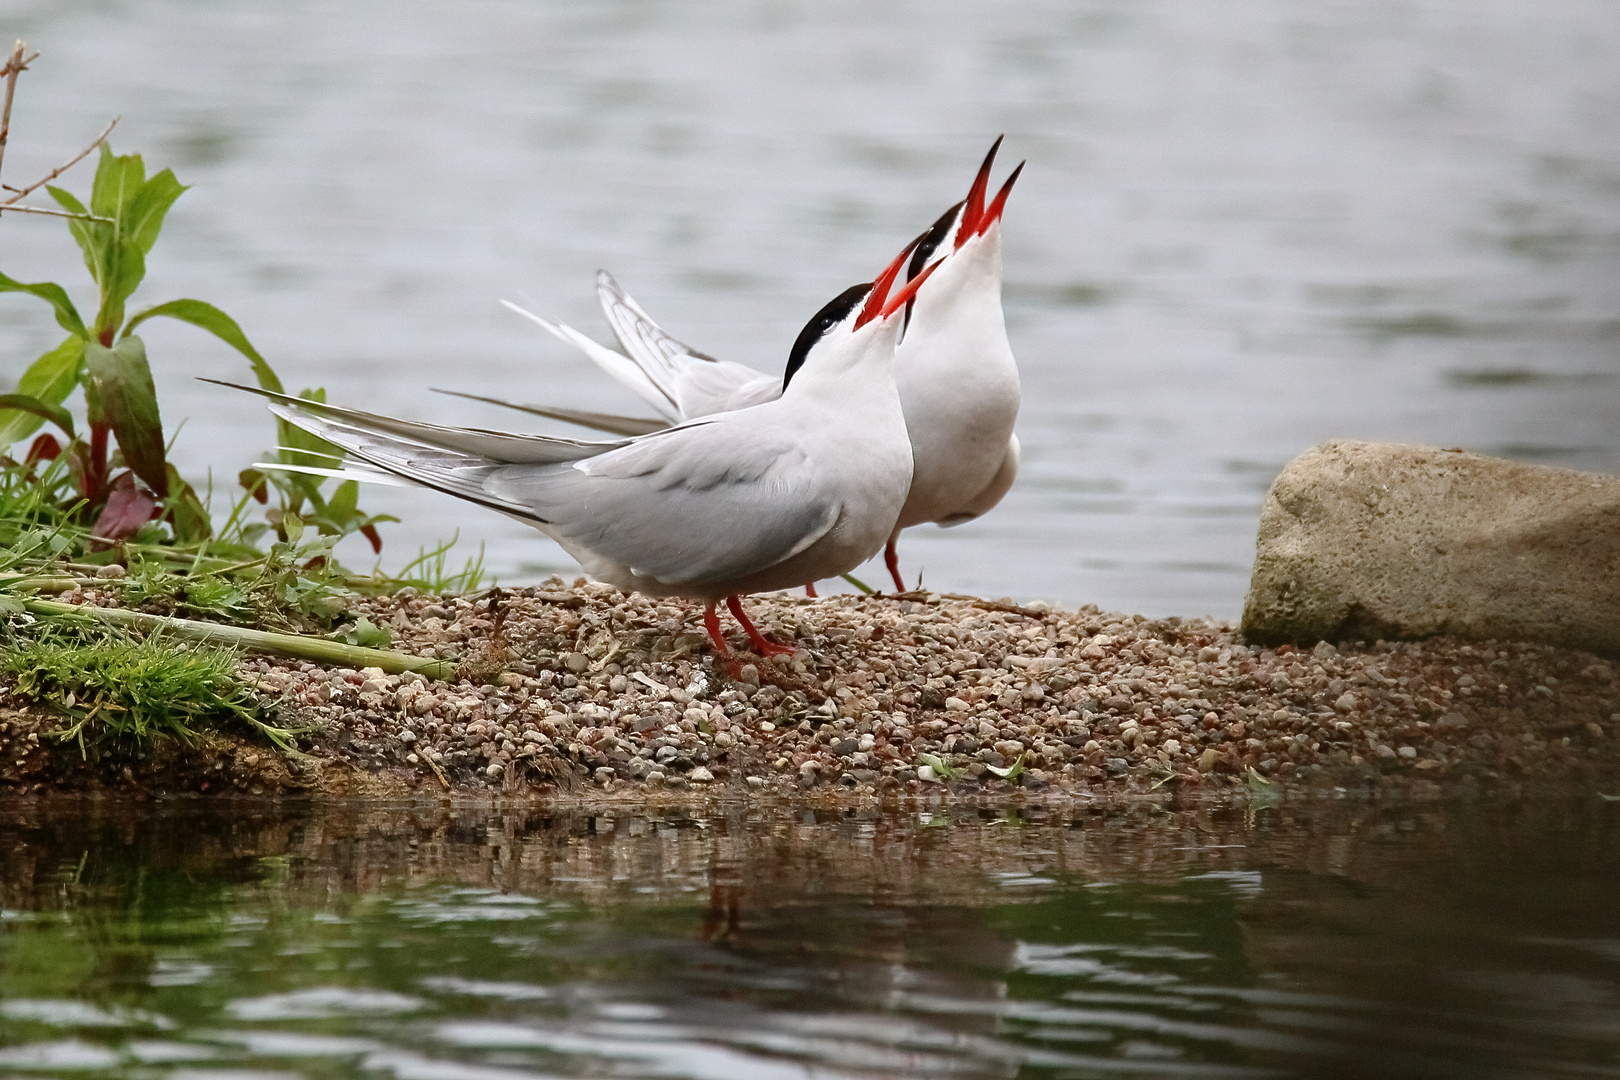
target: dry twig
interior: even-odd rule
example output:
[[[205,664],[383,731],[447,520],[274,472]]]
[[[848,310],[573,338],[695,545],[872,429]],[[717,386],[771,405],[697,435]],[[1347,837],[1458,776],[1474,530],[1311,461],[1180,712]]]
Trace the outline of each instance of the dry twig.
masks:
[[[76,214],[54,209],[16,205],[22,198],[53,180],[84,158],[104,142],[120,119],[115,117],[94,141],[73,157],[36,182],[23,188],[0,184],[4,189],[15,193],[0,203],[0,210],[12,210],[23,213],[83,220],[110,222],[110,218],[92,214]],[[0,74],[5,80],[3,101],[0,105],[0,167],[2,167],[7,142],[17,78],[39,54],[25,55],[26,43],[19,39],[15,43],[11,54]]]
[[[48,208],[16,205],[9,203],[0,203],[0,213],[7,212],[17,212],[64,218],[75,220],[85,220],[112,223],[114,219],[105,216],[90,214],[79,214]]]
[[[87,156],[104,142],[122,117],[115,117],[91,143],[69,160],[54,169],[43,178],[28,186],[20,189],[5,185],[0,185],[15,194],[0,203],[0,207],[10,206],[22,198],[55,179]]]
[[[0,107],[0,164],[3,164],[4,153],[9,133],[10,120],[17,79],[27,62],[25,58],[26,43],[20,39],[15,42],[12,52],[4,70],[6,80],[3,103]]]

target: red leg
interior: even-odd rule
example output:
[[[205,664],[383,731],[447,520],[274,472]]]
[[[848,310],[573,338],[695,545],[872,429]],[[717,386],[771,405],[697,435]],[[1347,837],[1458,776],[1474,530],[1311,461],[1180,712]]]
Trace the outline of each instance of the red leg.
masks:
[[[729,657],[730,650],[721,632],[715,604],[711,602],[706,605],[703,618],[705,627],[715,646],[716,652],[722,657]]]
[[[907,591],[900,573],[896,541],[892,536],[885,548],[884,556],[885,562],[895,585],[896,591],[902,593]]]
[[[791,654],[797,650],[791,647],[774,644],[766,639],[748,618],[737,595],[727,597],[728,608],[744,629],[757,651],[763,656],[767,657]]]
[[[814,583],[807,583],[805,587],[806,596],[813,599],[818,598]]]

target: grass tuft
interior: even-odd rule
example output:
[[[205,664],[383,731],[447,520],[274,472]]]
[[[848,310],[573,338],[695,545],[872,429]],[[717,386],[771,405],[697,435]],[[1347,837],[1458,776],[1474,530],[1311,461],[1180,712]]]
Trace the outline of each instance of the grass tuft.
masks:
[[[157,634],[140,638],[125,632],[76,628],[47,630],[36,639],[17,641],[3,661],[4,670],[15,678],[15,693],[56,711],[68,720],[56,737],[85,747],[116,742],[142,744],[157,739],[194,740],[199,734],[237,723],[263,734],[284,751],[295,754],[297,730],[267,723],[249,686],[237,675],[239,655],[235,650],[215,646],[167,641]]]

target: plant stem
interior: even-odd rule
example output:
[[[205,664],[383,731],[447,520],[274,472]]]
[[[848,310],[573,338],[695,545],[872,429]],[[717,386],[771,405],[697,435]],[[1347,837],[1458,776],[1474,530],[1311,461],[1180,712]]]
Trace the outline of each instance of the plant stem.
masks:
[[[413,672],[432,678],[447,681],[454,678],[458,664],[451,661],[424,658],[396,652],[355,646],[322,638],[269,632],[193,620],[151,615],[115,608],[101,608],[24,597],[23,604],[30,613],[47,616],[83,616],[115,625],[152,631],[163,630],[185,639],[223,644],[256,651],[273,653],[325,664],[339,664],[358,668],[375,667],[392,674]]]
[[[18,39],[15,44],[5,70],[6,80],[3,103],[0,107],[0,164],[3,164],[4,153],[9,134],[10,119],[17,79],[24,66],[25,41]]]
[[[90,578],[63,576],[24,574],[0,574],[0,587],[12,590],[29,590],[37,592],[65,592],[75,588],[86,586],[105,585],[106,581]]]
[[[875,595],[877,591],[848,572],[839,576],[856,587],[863,594],[868,596]]]

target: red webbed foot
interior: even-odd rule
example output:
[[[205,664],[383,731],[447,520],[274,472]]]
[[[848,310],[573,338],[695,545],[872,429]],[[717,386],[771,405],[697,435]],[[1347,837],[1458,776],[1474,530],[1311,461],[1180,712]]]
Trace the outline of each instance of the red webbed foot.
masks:
[[[775,644],[764,637],[747,616],[737,595],[727,597],[728,608],[744,629],[757,652],[766,657],[772,657],[789,655],[797,651],[794,647]]]

